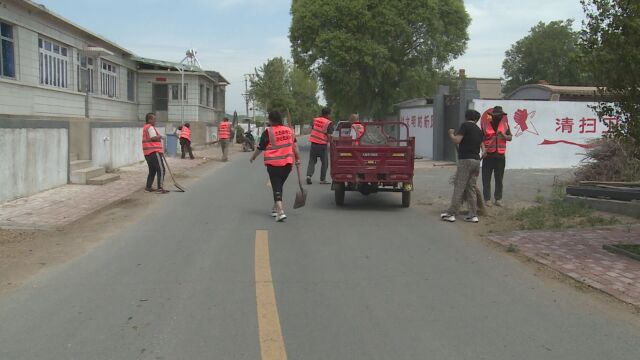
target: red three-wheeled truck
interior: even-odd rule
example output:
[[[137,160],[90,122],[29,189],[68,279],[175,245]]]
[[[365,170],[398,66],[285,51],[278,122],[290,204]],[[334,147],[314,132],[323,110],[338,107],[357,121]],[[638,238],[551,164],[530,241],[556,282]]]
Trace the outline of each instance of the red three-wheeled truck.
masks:
[[[357,191],[365,195],[380,192],[397,192],[402,194],[402,206],[406,208],[410,207],[413,184],[415,149],[415,138],[410,137],[408,125],[401,122],[363,122],[364,131],[357,131],[350,122],[340,122],[330,141],[331,175],[333,180],[332,189],[335,194],[335,201],[338,206],[344,205],[346,191]]]

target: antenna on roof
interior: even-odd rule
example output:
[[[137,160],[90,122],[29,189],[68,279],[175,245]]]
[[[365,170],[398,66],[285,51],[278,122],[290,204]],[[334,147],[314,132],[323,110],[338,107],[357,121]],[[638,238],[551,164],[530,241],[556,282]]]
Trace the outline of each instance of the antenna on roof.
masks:
[[[181,64],[186,65],[193,66],[197,66],[198,68],[202,68],[201,64],[197,58],[197,51],[194,49],[187,49],[186,54],[185,58],[181,61]]]

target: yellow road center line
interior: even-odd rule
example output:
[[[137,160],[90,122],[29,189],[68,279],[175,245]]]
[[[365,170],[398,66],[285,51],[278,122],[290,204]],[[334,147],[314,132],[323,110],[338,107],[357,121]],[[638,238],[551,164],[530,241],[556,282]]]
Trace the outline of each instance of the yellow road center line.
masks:
[[[261,353],[261,360],[286,360],[287,356],[281,329],[275,295],[270,263],[268,239],[268,232],[264,230],[256,230],[255,255],[255,270],[256,292],[258,322]]]

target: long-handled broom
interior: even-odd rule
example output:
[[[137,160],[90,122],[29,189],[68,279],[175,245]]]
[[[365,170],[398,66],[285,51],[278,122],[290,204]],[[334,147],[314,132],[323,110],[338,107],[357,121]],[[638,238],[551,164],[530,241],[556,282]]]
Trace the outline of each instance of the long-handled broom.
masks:
[[[163,153],[161,156],[169,173],[174,185],[178,190],[180,192],[184,192],[186,191],[184,187],[179,184],[178,183],[175,179],[175,178],[168,163]]]

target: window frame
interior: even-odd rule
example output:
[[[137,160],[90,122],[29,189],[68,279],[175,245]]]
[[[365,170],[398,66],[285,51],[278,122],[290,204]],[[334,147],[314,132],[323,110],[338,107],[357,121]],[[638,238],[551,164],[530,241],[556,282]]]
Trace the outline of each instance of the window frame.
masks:
[[[100,87],[100,95],[108,98],[117,99],[118,97],[119,66],[112,62],[100,58]]]
[[[86,93],[95,94],[95,65],[96,63],[95,58],[89,56],[83,55],[79,50],[76,57],[77,65],[76,63],[77,78],[77,82],[78,92],[82,93]],[[85,73],[85,84],[81,84],[82,79],[81,74],[83,72]],[[87,80],[88,84],[86,82]]]
[[[127,100],[131,102],[135,102],[136,100],[136,85],[137,75],[135,71],[129,68],[126,68],[127,72]]]
[[[210,108],[212,107],[211,104],[212,106],[211,87],[212,86],[207,86],[206,89],[206,106]]]
[[[180,83],[172,83],[170,87],[170,100],[173,102],[180,102]],[[185,103],[188,103],[188,83],[184,83],[183,95],[183,99]],[[174,88],[178,91],[174,93]]]
[[[0,77],[10,79],[17,79],[16,58],[16,46],[15,25],[4,21],[0,19],[0,24],[3,24],[10,29],[11,33],[11,37],[5,36],[0,32]],[[4,54],[4,49],[3,45],[5,41],[10,43],[12,51],[11,66],[13,73],[12,75],[6,75],[4,72],[5,63]]]
[[[72,52],[72,47],[38,34],[39,81],[39,85],[53,88],[69,90],[69,68],[70,63],[73,59]]]

